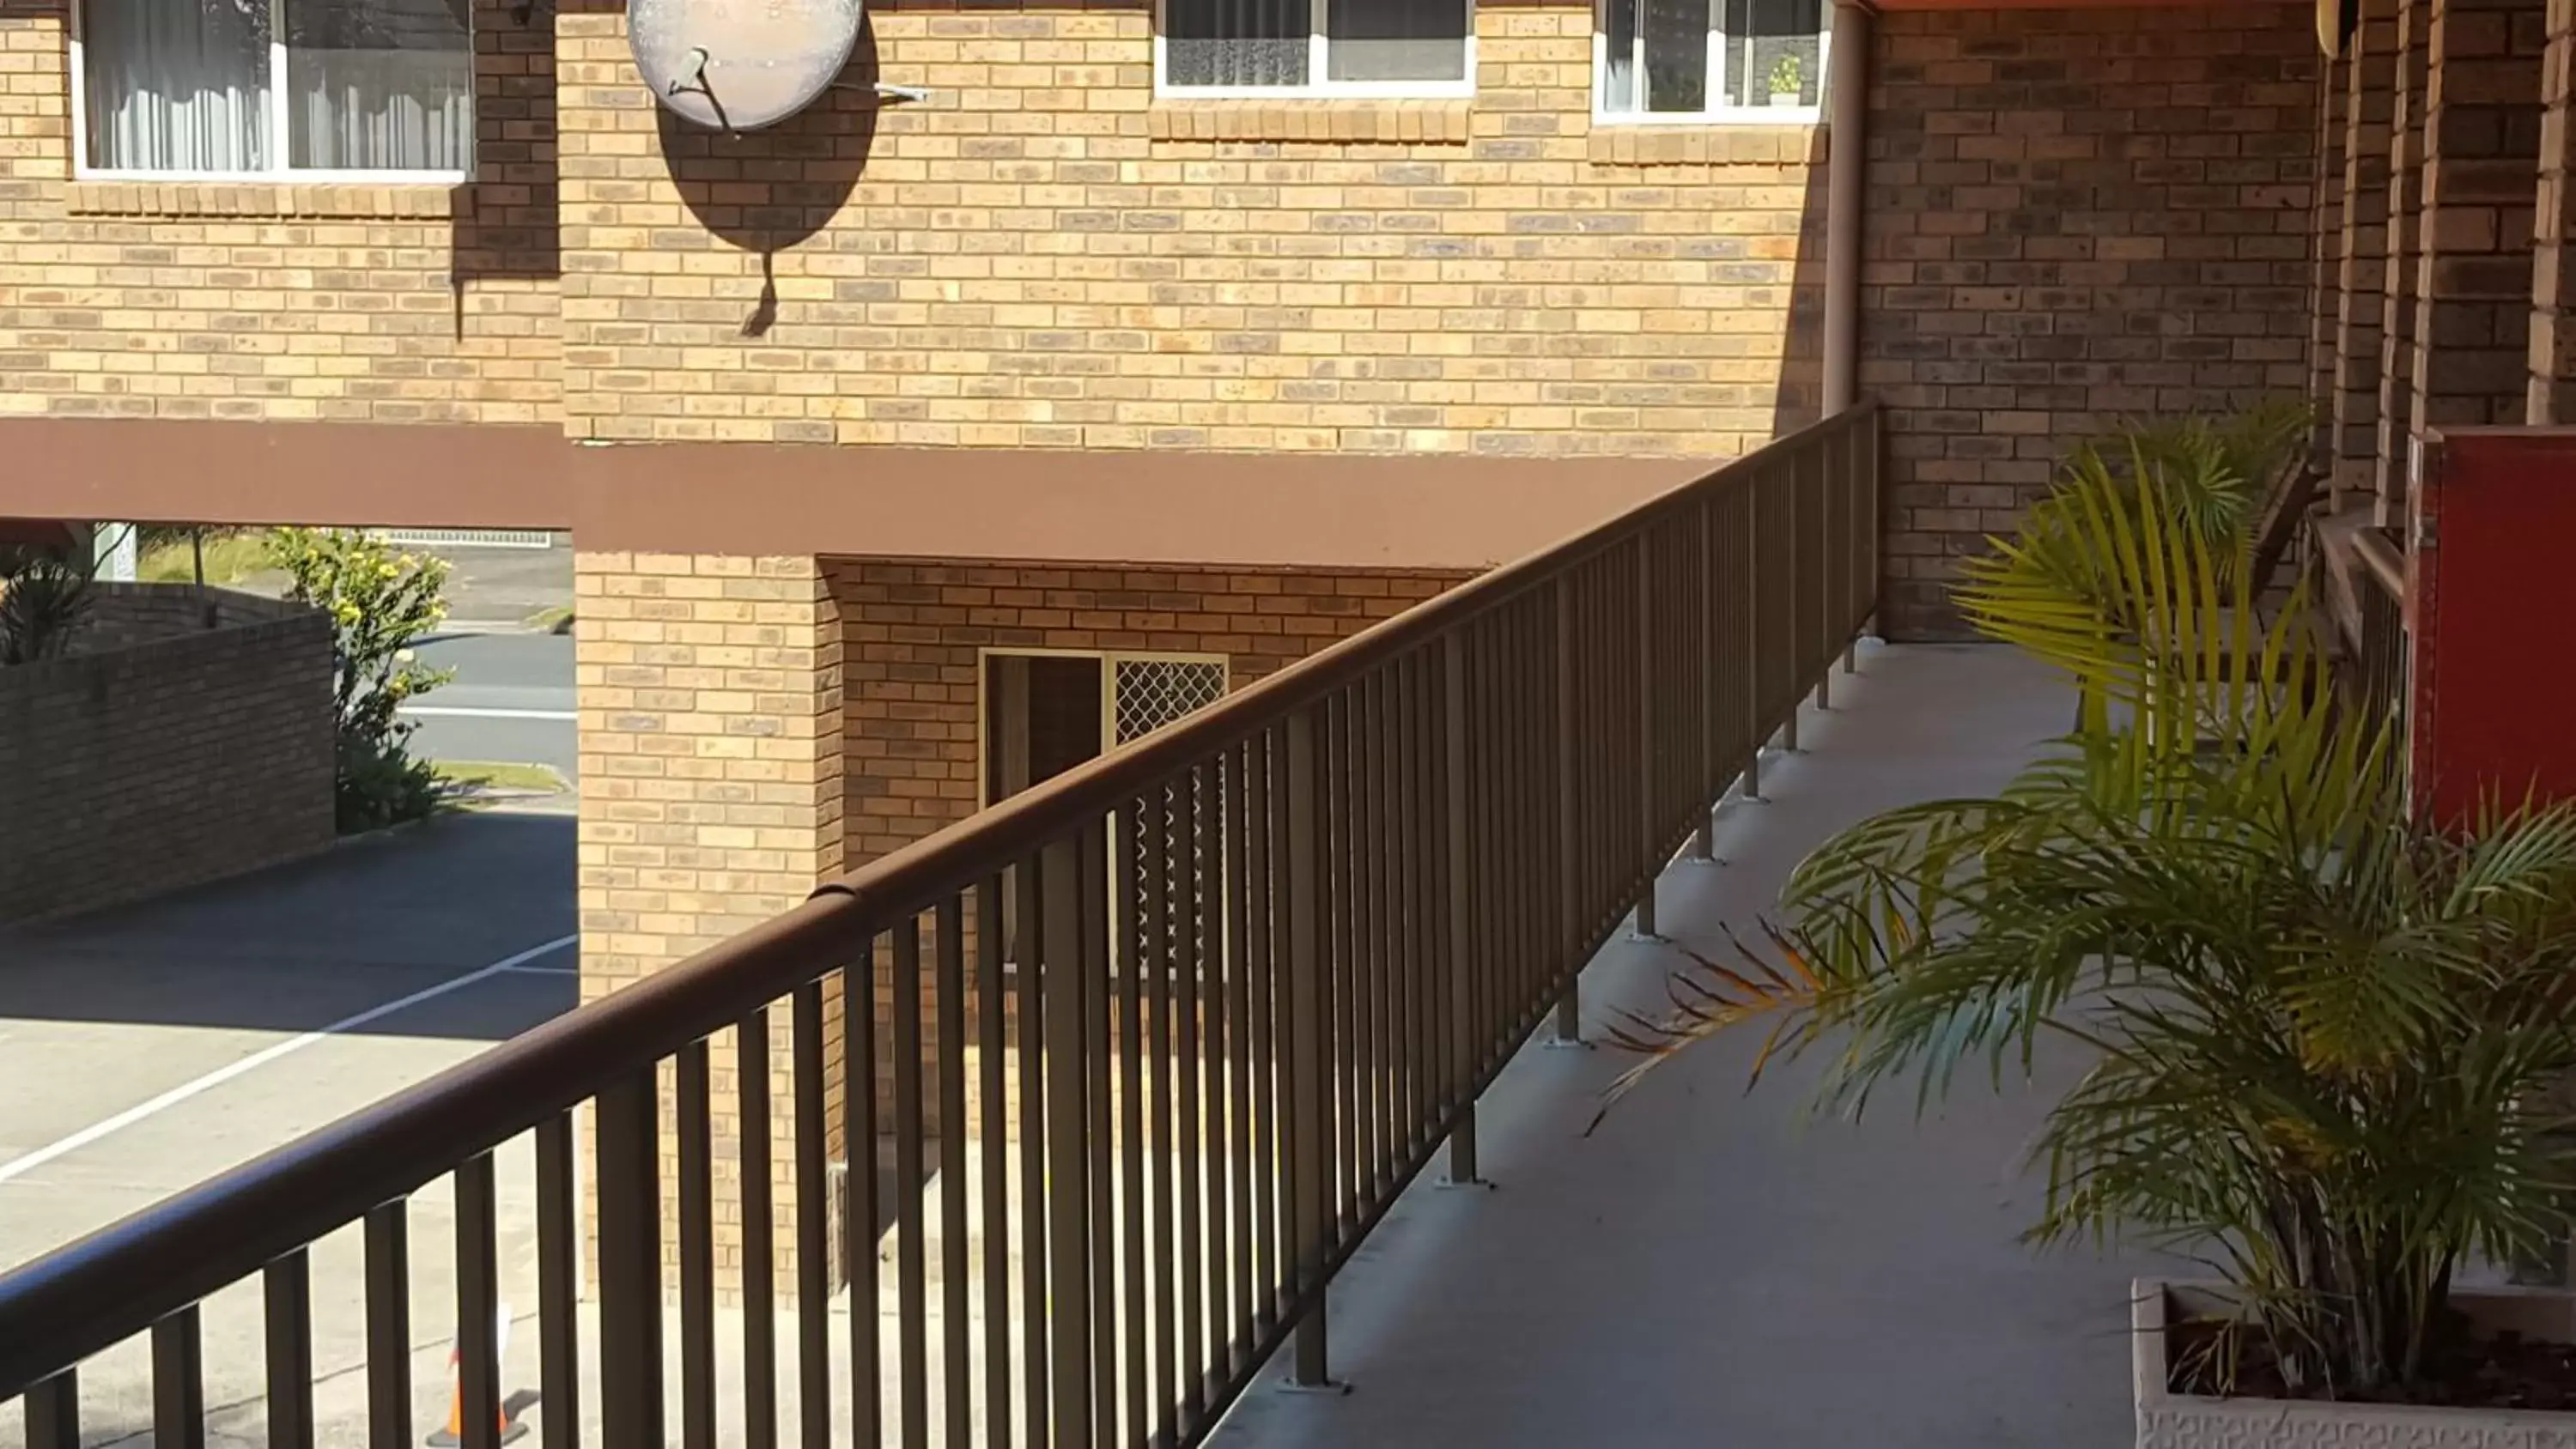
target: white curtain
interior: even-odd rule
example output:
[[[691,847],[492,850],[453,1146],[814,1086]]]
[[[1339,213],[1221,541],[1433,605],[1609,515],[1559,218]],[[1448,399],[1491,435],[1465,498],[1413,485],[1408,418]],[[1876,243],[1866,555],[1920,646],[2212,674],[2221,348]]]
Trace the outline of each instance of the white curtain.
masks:
[[[462,172],[468,168],[472,135],[472,42],[465,0],[286,0],[289,163],[299,169]]]
[[[270,164],[265,119],[270,28],[267,0],[83,0],[81,13],[89,164],[104,169],[200,173],[260,171]]]
[[[1177,86],[1290,86],[1308,83],[1307,55],[1313,17],[1309,0],[1168,0],[1165,19],[1166,81]]]

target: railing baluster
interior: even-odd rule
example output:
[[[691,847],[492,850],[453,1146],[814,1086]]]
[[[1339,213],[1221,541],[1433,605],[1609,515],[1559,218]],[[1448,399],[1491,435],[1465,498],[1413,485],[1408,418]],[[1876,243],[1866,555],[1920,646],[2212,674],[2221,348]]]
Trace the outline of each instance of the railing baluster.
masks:
[[[966,1151],[969,1116],[966,1105],[964,1047],[965,954],[962,901],[952,894],[939,901],[935,915],[936,1025],[934,1058],[938,1071],[940,1191],[941,1203],[945,1445],[964,1446],[971,1437],[973,1398],[971,1380]]]
[[[1324,1158],[1329,1182],[1327,1236],[1336,1243],[1357,1219],[1357,1204],[1366,1172],[1358,1093],[1360,1064],[1356,976],[1358,910],[1354,907],[1355,859],[1353,848],[1356,793],[1352,780],[1353,692],[1346,688],[1327,698],[1325,709],[1326,728],[1318,741],[1319,820],[1325,867],[1319,878],[1326,889],[1321,902],[1322,985],[1325,1007],[1321,1028],[1326,1049],[1319,1059],[1327,1081],[1326,1107],[1335,1150]]]
[[[769,1008],[763,1006],[736,1025],[738,1177],[742,1212],[742,1249],[740,1287],[744,1329],[743,1416],[745,1449],[776,1449],[777,1409],[773,1170]]]
[[[1114,965],[1118,985],[1119,1135],[1122,1258],[1128,1266],[1123,1289],[1124,1434],[1128,1444],[1144,1443],[1149,1423],[1160,1428],[1169,1396],[1174,1360],[1169,1227],[1172,1216],[1172,1172],[1169,956],[1170,911],[1168,793],[1160,788],[1119,813],[1119,837],[1126,845],[1116,899],[1126,907]],[[1151,1007],[1152,1047],[1146,1047],[1145,982],[1149,976],[1158,990]],[[1151,1056],[1151,1107],[1147,1106],[1147,1055]],[[1153,1287],[1150,1319],[1147,1292],[1149,1278]]]
[[[1442,640],[1439,715],[1442,757],[1440,789],[1443,827],[1437,848],[1445,895],[1441,960],[1443,974],[1436,989],[1445,997],[1446,1009],[1438,1015],[1443,1028],[1436,1036],[1440,1104],[1455,1107],[1449,1142],[1449,1180],[1463,1184],[1479,1181],[1473,1080],[1477,1053],[1473,980],[1475,917],[1470,858],[1473,760],[1469,756],[1467,716],[1467,641],[1463,630],[1454,631]]]
[[[1206,919],[1201,907],[1206,886],[1201,867],[1203,856],[1204,767],[1194,767],[1180,778],[1180,849],[1175,853],[1181,888],[1174,893],[1181,907],[1167,978],[1176,983],[1178,1000],[1172,1011],[1176,1057],[1178,1159],[1173,1166],[1179,1183],[1178,1268],[1180,1378],[1177,1387],[1166,1384],[1166,1395],[1179,1409],[1181,1427],[1194,1431],[1203,1412],[1201,1377],[1205,1364],[1201,1211],[1204,1157],[1199,1112],[1199,976]]]
[[[657,1081],[653,1067],[626,1073],[599,1093],[595,1118],[597,1140],[598,1286],[602,1439],[609,1446],[663,1444],[664,1402],[662,1382],[662,1295]]]
[[[1051,1292],[1030,1304],[1031,1316],[1046,1318],[1052,1345],[1053,1430],[1056,1444],[1078,1449],[1093,1443],[1089,1237],[1090,1194],[1085,1172],[1089,1163],[1085,1005],[1081,944],[1082,875],[1077,842],[1069,837],[1047,845],[1042,863],[1046,1047],[1045,1056],[1049,1170],[1046,1176]]]
[[[842,1250],[851,1304],[849,1344],[852,1441],[872,1446],[880,1442],[884,1423],[879,1254],[887,1217],[880,1199],[880,1156],[876,1044],[877,962],[872,937],[840,975],[843,1040],[841,1071],[846,1197],[842,1221]],[[918,1100],[918,923],[908,918],[897,926],[892,971],[897,984],[897,1025],[902,1015],[901,987],[906,959],[901,944],[909,935],[914,944],[910,960],[913,975],[915,1104]],[[896,1167],[896,1202],[917,1201],[920,1189],[918,1143],[909,1169],[899,1160]],[[911,1331],[917,1321],[908,1311],[900,1331]],[[906,1227],[917,1226],[917,1218],[906,1218]]]
[[[828,1191],[823,984],[817,979],[798,986],[792,995],[790,1067],[794,1117],[793,1172],[798,1328],[798,1439],[804,1449],[830,1449],[832,1441],[829,1347],[829,1304]]]
[[[1223,791],[1228,811],[1227,836],[1228,913],[1224,1012],[1228,1110],[1231,1129],[1225,1156],[1233,1286],[1226,1332],[1227,1353],[1220,1367],[1230,1378],[1248,1367],[1249,1342],[1257,1331],[1257,1306],[1266,1290],[1256,1266],[1257,1236],[1253,1213],[1253,1170],[1259,1148],[1252,1112],[1253,1072],[1250,981],[1250,959],[1267,926],[1253,916],[1256,869],[1254,851],[1259,818],[1252,803],[1250,761],[1257,759],[1257,739],[1230,749],[1225,756]]]
[[[685,1449],[714,1449],[717,1430],[714,1277],[713,1160],[711,1116],[711,1055],[709,1043],[702,1037],[682,1047],[677,1057],[675,1080],[678,1172],[677,1230],[680,1306],[681,1442]]]
[[[411,1399],[408,1240],[408,1203],[399,1199],[370,1209],[364,1220],[366,1351],[371,1449],[414,1449]]]
[[[488,1151],[466,1158],[454,1171],[456,1253],[458,1404],[463,1417],[461,1438],[467,1449],[499,1449],[500,1425],[497,1223],[493,1161]]]
[[[200,1308],[191,1304],[153,1323],[150,1333],[154,1411],[154,1440],[156,1449],[205,1449],[206,1436]]]
[[[1095,1435],[1102,1446],[1115,1443],[1118,1437],[1116,1243],[1114,1235],[1112,1153],[1114,1149],[1111,1078],[1113,1069],[1110,998],[1112,971],[1109,938],[1107,843],[1103,830],[1094,825],[1076,838],[1081,955],[1078,979],[1082,984],[1084,1037],[1090,1132],[1083,1145],[1093,1155],[1085,1175],[1090,1192],[1088,1240],[1093,1341],[1091,1402]]]
[[[535,1130],[538,1327],[540,1362],[540,1389],[545,1449],[577,1449],[581,1437],[578,1296],[580,1261],[574,1180],[575,1133],[570,1112],[557,1112],[540,1122]],[[745,1115],[744,1122],[767,1123],[765,1100],[757,1117]],[[773,1449],[769,1444],[754,1440],[751,1449]]]
[[[1249,1321],[1256,1339],[1278,1322],[1282,1290],[1290,1278],[1283,1264],[1279,1185],[1284,1157],[1276,1091],[1281,1056],[1274,1014],[1274,964],[1286,924],[1275,885],[1283,854],[1276,846],[1284,839],[1284,818],[1272,786],[1281,756],[1271,747],[1285,732],[1273,727],[1253,736],[1246,744],[1247,912],[1244,1058],[1250,1067],[1248,1157],[1261,1168],[1253,1177],[1253,1281],[1257,1291]]]
[[[1305,1304],[1296,1330],[1292,1374],[1295,1383],[1316,1387],[1329,1382],[1322,1271],[1332,1210],[1327,1166],[1332,1152],[1328,1122],[1330,1089],[1324,1045],[1322,863],[1318,858],[1319,731],[1314,708],[1291,714],[1286,728],[1285,845],[1288,1016],[1285,1050],[1289,1174],[1288,1205],[1295,1254],[1290,1282]]]
[[[1013,1438],[1009,1286],[1011,1269],[1007,1142],[1009,1129],[1006,1087],[1003,874],[990,875],[976,888],[976,947],[977,1043],[981,1102],[979,1114],[983,1264],[985,1436],[987,1443],[1007,1449]]]
[[[23,1399],[24,1432],[27,1449],[82,1449],[77,1370],[66,1369],[30,1387]]]
[[[1051,971],[1055,956],[1052,889],[1042,887],[1042,857],[1029,853],[1015,867],[1018,933],[1013,945],[1016,972],[1021,1194],[1022,1347],[1024,1439],[1031,1449],[1047,1449],[1052,1418],[1049,1295],[1051,1181],[1047,1169],[1050,1148],[1048,1094],[1053,1090],[1048,1065],[1055,1047],[1049,1024],[1050,995],[1060,998],[1062,975]]]
[[[315,1434],[309,1249],[298,1249],[273,1261],[263,1272],[266,1386],[270,1449],[312,1449]]]
[[[906,917],[895,926],[892,951],[895,1144],[895,1197],[899,1321],[900,1433],[904,1449],[920,1449],[928,1442],[927,1381],[927,1313],[924,1193],[926,1187],[920,925],[918,918]],[[873,1071],[863,1080],[863,1090],[873,1090]]]

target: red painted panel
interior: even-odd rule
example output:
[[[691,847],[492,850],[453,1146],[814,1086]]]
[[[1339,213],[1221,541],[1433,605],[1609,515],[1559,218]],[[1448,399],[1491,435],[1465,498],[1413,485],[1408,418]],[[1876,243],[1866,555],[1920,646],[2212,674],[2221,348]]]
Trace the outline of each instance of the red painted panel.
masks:
[[[2576,611],[2576,429],[2456,429],[2426,444],[2420,485],[2413,490],[2408,603],[2412,641],[2410,696],[2415,800],[2438,822],[2471,820],[2486,799],[2519,800],[2527,789],[2549,799],[2576,798],[2576,671],[2562,667],[2551,647]]]

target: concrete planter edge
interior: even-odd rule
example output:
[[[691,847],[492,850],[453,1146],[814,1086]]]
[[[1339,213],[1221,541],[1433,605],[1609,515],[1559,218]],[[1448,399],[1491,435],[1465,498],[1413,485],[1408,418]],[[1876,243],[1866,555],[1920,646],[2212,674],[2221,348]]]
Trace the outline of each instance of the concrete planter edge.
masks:
[[[2576,1412],[2436,1408],[2416,1406],[2222,1398],[2175,1393],[2168,1388],[2165,1332],[2175,1294],[2208,1294],[2213,1286],[2142,1278],[2133,1283],[2131,1306],[2133,1387],[2136,1415],[2136,1449],[2330,1449],[2367,1444],[2405,1445],[2409,1449],[2576,1449]],[[2479,1322],[2567,1341],[2576,1325],[2576,1293],[2551,1289],[2495,1288],[2453,1292],[2453,1301]]]

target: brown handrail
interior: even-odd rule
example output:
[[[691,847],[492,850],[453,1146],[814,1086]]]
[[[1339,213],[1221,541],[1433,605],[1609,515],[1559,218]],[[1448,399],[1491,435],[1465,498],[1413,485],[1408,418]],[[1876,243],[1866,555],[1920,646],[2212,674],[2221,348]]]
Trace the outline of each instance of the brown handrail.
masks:
[[[709,1038],[734,1027],[742,1079],[765,1096],[774,1009],[792,1015],[799,1279],[807,1306],[821,1296],[823,1075],[858,1070],[822,1050],[825,987],[871,1000],[888,950],[896,1019],[853,1039],[895,1065],[890,1131],[909,1182],[922,1182],[931,1146],[962,1167],[965,1048],[974,1047],[983,1087],[986,1212],[1017,1219],[1052,1273],[1020,1350],[1029,1381],[991,1389],[991,1410],[1095,1417],[1096,1442],[1137,1437],[1087,1384],[1141,1369],[1097,1336],[1107,1324],[1195,1342],[1184,1383],[1157,1367],[1154,1437],[1194,1441],[1273,1345],[1298,1332],[1300,1368],[1320,1372],[1322,1287],[1443,1137],[1471,1160],[1473,1100],[1631,905],[1650,913],[1655,874],[1875,611],[1880,415],[1864,404],[1411,609],[1143,739],[850,873],[800,908],[0,1278],[0,1394],[27,1392],[32,1443],[57,1441],[79,1402],[75,1365],[147,1327],[173,1367],[194,1364],[195,1304],[247,1276],[271,1274],[271,1343],[293,1339],[307,1245],[366,1220],[372,1383],[395,1397],[404,1247],[385,1210],[434,1177],[457,1174],[461,1221],[492,1233],[490,1151],[536,1129],[548,1406],[570,1412],[573,1274],[570,1108],[596,1101],[602,1378],[611,1444],[661,1442],[658,1064],[676,1059],[683,1403],[712,1413]],[[910,1186],[898,1206],[899,1402],[906,1418],[926,1411],[925,1209]],[[1191,1164],[1180,1199],[1229,1214],[1223,1224],[1158,1207],[1159,1255],[1142,1253],[1134,1191],[1148,1169],[1170,1180],[1173,1151]],[[950,1231],[944,1368],[964,1373],[963,1172],[941,1175]],[[488,1356],[489,1258],[461,1276],[461,1346],[470,1367]],[[1178,1263],[1202,1301],[1141,1310],[1144,1259]],[[1030,1164],[1018,1208],[993,1179],[1011,1168],[992,1114],[1005,1111]],[[844,1087],[850,1134],[877,1136],[872,1071]],[[744,1170],[741,1215],[769,1243],[767,1174]],[[1033,934],[1006,985],[998,940],[1006,903]],[[1128,1181],[1124,1226],[1080,1185],[1116,1171]],[[746,1311],[747,1354],[767,1363],[767,1313]],[[1011,1359],[1010,1335],[987,1313],[988,1353]],[[494,1378],[468,1367],[468,1398],[489,1399]],[[1162,1073],[1150,1124],[1136,1083]],[[1267,1244],[1241,1240],[1255,1200]],[[989,1271],[974,1289],[1012,1301]],[[741,1281],[767,1305],[766,1271]],[[924,1102],[944,1103],[936,1140]]]
[[[2363,527],[2351,535],[2354,554],[2368,575],[2388,598],[2403,602],[2406,593],[2404,560],[2395,543],[2384,530]]]

